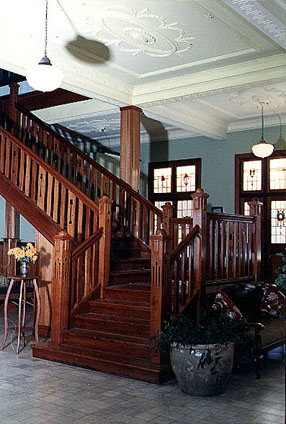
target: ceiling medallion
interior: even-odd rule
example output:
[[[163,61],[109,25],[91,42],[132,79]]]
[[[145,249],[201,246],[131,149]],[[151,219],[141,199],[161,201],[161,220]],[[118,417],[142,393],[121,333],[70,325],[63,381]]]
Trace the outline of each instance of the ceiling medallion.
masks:
[[[133,9],[122,6],[110,7],[106,8],[101,11],[100,20],[101,28],[96,34],[97,39],[103,42],[108,46],[113,45],[118,46],[122,51],[130,53],[134,55],[143,54],[154,57],[166,57],[175,54],[181,56],[185,52],[192,48],[194,37],[187,37],[184,31],[179,27],[177,22],[168,23],[163,17],[153,14],[147,9],[145,9],[139,12]],[[93,26],[92,18],[88,18],[87,24]]]

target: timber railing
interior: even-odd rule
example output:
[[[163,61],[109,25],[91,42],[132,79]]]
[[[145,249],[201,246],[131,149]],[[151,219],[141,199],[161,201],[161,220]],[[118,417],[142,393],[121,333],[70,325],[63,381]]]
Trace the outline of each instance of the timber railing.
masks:
[[[206,274],[206,281],[225,280],[244,278],[255,278],[255,265],[256,221],[255,217],[251,216],[234,215],[218,213],[209,213],[207,215],[207,227],[208,239],[206,260],[208,264]]]
[[[0,172],[15,185],[15,186],[47,215],[79,243],[86,239],[98,229],[98,206],[88,197],[61,175],[58,171],[47,165],[47,163],[6,130],[0,127]]]
[[[145,243],[149,245],[149,238],[155,231],[155,225],[160,229],[163,215],[161,210],[134,190],[131,186],[120,179],[104,168],[44,123],[38,118],[17,104],[15,116],[16,123],[12,125],[15,136],[21,141],[63,177],[69,181],[93,201],[97,203],[99,198],[107,196],[113,201],[112,206],[112,216],[113,220],[117,220],[124,228]]]
[[[201,242],[200,229],[199,225],[195,225],[190,232],[177,246],[170,255],[170,273],[169,277],[172,282],[172,313],[175,318],[186,309],[194,298],[200,291],[201,285],[200,277],[201,257]]]

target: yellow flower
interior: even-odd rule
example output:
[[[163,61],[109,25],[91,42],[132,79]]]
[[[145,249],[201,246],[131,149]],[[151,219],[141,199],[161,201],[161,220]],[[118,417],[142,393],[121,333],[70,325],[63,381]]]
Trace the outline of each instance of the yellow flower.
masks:
[[[25,247],[19,248],[21,247],[16,247],[11,249],[6,253],[9,255],[14,255],[16,260],[28,262],[32,261],[34,264],[38,257],[38,253],[37,251],[32,244],[31,242],[27,243]]]

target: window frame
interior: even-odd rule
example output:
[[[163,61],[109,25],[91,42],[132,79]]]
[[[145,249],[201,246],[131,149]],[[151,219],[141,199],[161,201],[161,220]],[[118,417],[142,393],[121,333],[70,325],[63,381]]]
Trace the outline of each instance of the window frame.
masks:
[[[202,158],[195,158],[193,159],[189,159],[155,162],[149,163],[148,182],[148,187],[149,199],[152,203],[159,202],[165,202],[172,201],[175,207],[174,216],[177,216],[177,202],[180,200],[192,200],[191,194],[195,192],[196,189],[201,188],[201,166]],[[176,191],[176,168],[183,166],[196,166],[195,179],[195,190],[193,191]],[[154,169],[167,168],[172,167],[171,192],[165,193],[154,193],[154,188],[153,184],[154,178]]]

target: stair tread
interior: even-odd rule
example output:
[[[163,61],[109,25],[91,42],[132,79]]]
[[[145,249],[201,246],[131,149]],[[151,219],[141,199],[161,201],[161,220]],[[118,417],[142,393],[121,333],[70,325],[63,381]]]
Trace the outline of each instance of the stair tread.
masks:
[[[130,275],[143,274],[141,273],[146,274],[151,273],[151,269],[136,269],[132,270],[133,269],[129,270],[124,270],[112,271],[109,273],[113,276],[118,275]]]
[[[127,335],[120,333],[109,332],[89,329],[86,329],[75,327],[64,331],[64,334],[72,334],[89,337],[90,338],[95,338],[101,340],[111,340],[119,342],[123,342],[129,344],[135,344],[144,347],[148,346],[150,342],[150,338],[130,335]]]
[[[87,318],[94,321],[101,320],[118,322],[123,323],[127,323],[131,325],[135,324],[139,324],[148,327],[150,326],[149,320],[139,318],[120,316],[105,314],[100,314],[92,312],[89,312],[80,314],[74,316],[74,318]]]
[[[116,308],[120,308],[121,307],[127,309],[125,308],[132,309],[136,309],[140,310],[149,311],[150,307],[149,303],[148,302],[138,301],[132,301],[116,299],[109,299],[106,298],[102,299],[98,299],[90,300],[89,302],[90,304],[102,306],[103,305],[112,306]]]
[[[158,365],[151,363],[148,359],[138,358],[134,358],[129,355],[125,355],[109,352],[86,348],[78,347],[73,345],[63,344],[56,346],[52,345],[48,343],[39,343],[33,348],[37,350],[42,349],[55,351],[62,352],[65,354],[79,358],[82,357],[88,358],[102,362],[109,363],[123,364],[128,367],[133,368],[133,367],[145,369],[159,369]]]
[[[141,293],[144,292],[142,293],[150,294],[150,292],[151,288],[150,283],[142,282],[138,282],[136,283],[130,283],[118,285],[111,286],[104,289],[106,291],[120,290],[122,292],[126,291],[127,292],[132,290],[132,292],[137,291]]]

